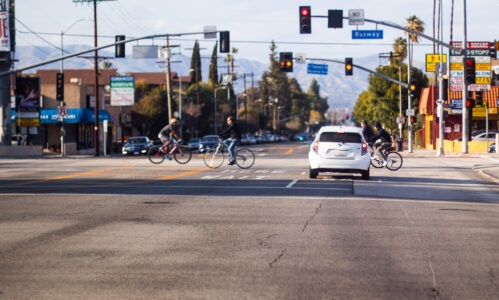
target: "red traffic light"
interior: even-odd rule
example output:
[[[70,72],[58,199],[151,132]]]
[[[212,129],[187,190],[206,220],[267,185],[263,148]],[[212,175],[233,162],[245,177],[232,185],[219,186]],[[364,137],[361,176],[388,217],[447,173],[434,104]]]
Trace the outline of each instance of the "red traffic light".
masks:
[[[473,66],[474,62],[475,61],[470,60],[466,60],[466,65],[469,67]]]
[[[410,117],[410,122],[411,124],[414,123],[415,119],[414,117]]]
[[[301,15],[303,16],[307,16],[311,13],[310,12],[309,8],[305,7],[301,9]]]

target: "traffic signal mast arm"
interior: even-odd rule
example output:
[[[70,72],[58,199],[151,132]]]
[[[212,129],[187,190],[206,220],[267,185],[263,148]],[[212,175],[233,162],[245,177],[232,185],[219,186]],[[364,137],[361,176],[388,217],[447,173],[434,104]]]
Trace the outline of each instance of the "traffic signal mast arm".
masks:
[[[201,32],[180,33],[174,34],[165,34],[151,35],[115,42],[105,45],[77,52],[56,58],[43,61],[34,64],[8,71],[0,73],[0,77],[20,72],[62,60],[77,56],[88,53],[115,46],[116,45],[123,44],[136,41],[148,39],[154,39],[179,36],[215,33],[222,32],[220,31],[206,32]]]
[[[381,77],[396,84],[400,85],[406,88],[408,88],[408,84],[397,80],[385,75],[369,69],[352,63],[353,68],[354,67],[365,71]],[[337,63],[345,65],[345,61],[338,60],[334,59],[311,58],[306,58],[306,60],[315,61],[324,61]]]

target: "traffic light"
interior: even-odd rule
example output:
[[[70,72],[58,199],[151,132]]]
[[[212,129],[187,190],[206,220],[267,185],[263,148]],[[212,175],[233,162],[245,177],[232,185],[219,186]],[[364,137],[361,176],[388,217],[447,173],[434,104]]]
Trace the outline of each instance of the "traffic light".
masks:
[[[279,63],[281,72],[293,72],[293,53],[291,52],[280,52]]]
[[[222,31],[219,33],[220,47],[220,53],[230,53],[230,31]]]
[[[475,84],[475,58],[469,57],[467,57],[463,59],[464,77],[465,75],[466,84]]]
[[[115,44],[115,57],[118,58],[125,58],[125,43]],[[115,42],[125,41],[125,35],[116,35],[115,38]]]
[[[410,118],[410,124],[414,124],[415,122],[415,118],[416,117],[412,116]]]
[[[409,94],[411,98],[414,98],[415,96],[416,87],[416,83],[415,81],[411,81],[409,85]]]
[[[345,58],[345,75],[348,76],[352,76],[353,74],[353,59],[351,58]]]
[[[467,99],[466,102],[466,106],[469,110],[470,109],[474,108],[475,104],[475,100],[473,99]]]
[[[299,9],[299,14],[300,30],[300,34],[310,34],[311,32],[311,7],[309,6],[300,6]]]
[[[343,10],[328,10],[328,28],[343,28]]]
[[[56,82],[56,100],[61,101],[65,100],[64,99],[64,73],[57,73]]]
[[[483,107],[483,92],[477,91],[476,94],[476,105],[480,107]]]

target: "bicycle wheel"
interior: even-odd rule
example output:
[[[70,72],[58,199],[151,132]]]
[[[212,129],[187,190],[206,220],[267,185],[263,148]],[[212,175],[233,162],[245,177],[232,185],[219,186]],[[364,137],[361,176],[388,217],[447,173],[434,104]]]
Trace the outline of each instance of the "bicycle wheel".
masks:
[[[402,156],[397,152],[389,152],[387,156],[387,160],[388,162],[386,166],[386,168],[392,171],[395,171],[401,168],[403,161]]]
[[[218,150],[218,152],[216,148],[214,149],[210,149],[205,152],[204,157],[204,163],[210,168],[217,168],[221,166],[223,164],[224,160],[224,154],[222,150]]]
[[[371,165],[375,168],[383,168],[383,161],[380,157],[373,153],[371,156],[370,161]]]
[[[152,164],[159,164],[163,162],[165,159],[165,153],[162,151],[161,151],[159,147],[150,147],[148,151],[148,157]]]
[[[181,148],[176,150],[173,155],[176,162],[180,164],[184,164],[188,163],[191,159],[192,155],[191,150],[187,149],[187,147],[183,146],[181,146]]]
[[[255,160],[255,156],[253,152],[249,149],[247,148],[243,148],[238,150],[237,150],[235,154],[235,162],[237,166],[243,169],[247,169],[253,166]]]

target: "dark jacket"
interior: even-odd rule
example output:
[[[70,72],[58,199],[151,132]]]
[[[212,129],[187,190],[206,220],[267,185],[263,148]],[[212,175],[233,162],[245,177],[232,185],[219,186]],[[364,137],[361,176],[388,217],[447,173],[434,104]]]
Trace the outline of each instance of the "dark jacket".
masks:
[[[368,125],[366,125],[362,130],[363,135],[366,141],[366,142],[370,142],[372,138],[375,134],[372,128]]]
[[[390,143],[392,142],[390,134],[384,129],[382,127],[375,136],[373,136],[371,140],[374,141],[381,139],[382,143]]]
[[[241,135],[239,126],[238,126],[237,122],[233,121],[232,120],[232,125],[231,125],[224,130],[220,135],[222,138],[226,139],[230,137],[230,138],[239,140],[241,139]]]

